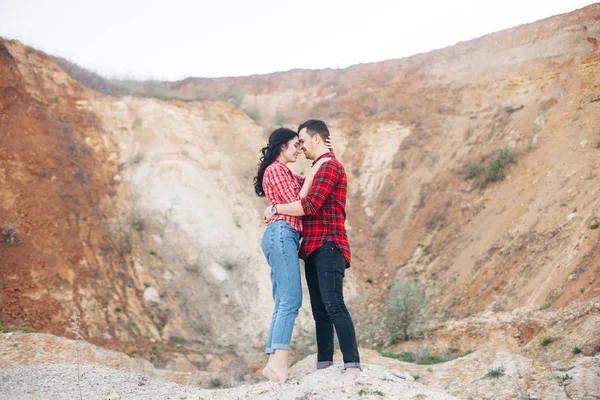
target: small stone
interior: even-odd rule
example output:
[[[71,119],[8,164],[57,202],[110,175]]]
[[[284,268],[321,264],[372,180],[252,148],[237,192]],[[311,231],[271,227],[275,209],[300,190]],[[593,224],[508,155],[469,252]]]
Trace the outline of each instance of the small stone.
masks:
[[[161,300],[158,292],[155,288],[151,287],[147,287],[149,288],[146,288],[143,295],[144,299],[144,300],[152,302],[158,304],[160,304]]]
[[[112,393],[105,397],[105,400],[120,400],[121,398],[121,396],[115,393]]]
[[[121,178],[120,174],[116,174],[118,175],[115,175],[113,179],[115,183],[120,184],[122,181],[122,176]]]

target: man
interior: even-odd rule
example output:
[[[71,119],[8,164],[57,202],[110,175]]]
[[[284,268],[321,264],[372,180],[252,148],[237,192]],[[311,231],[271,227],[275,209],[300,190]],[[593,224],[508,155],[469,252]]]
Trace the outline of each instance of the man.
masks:
[[[304,216],[303,221],[304,228],[302,241],[299,251],[299,257],[305,260],[306,279],[310,297],[313,316],[315,321],[318,351],[317,368],[322,369],[333,365],[334,342],[333,329],[335,328],[344,360],[344,369],[343,380],[355,379],[361,371],[360,359],[353,322],[344,302],[343,293],[343,281],[345,270],[351,264],[351,252],[345,229],[347,182],[347,177],[343,166],[328,149],[324,142],[329,138],[329,131],[326,124],[319,120],[308,120],[298,127],[299,138],[303,143],[303,149],[307,158],[313,160],[313,165],[323,158],[331,158],[321,165],[315,174],[312,186],[307,196],[293,203],[269,205],[264,214],[268,221],[274,213],[293,216]]]

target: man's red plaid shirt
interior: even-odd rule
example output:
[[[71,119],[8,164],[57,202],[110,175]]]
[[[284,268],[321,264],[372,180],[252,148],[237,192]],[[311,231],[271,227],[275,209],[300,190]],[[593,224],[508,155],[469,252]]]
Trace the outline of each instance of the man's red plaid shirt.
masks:
[[[305,178],[295,174],[284,164],[277,160],[266,168],[263,178],[263,188],[269,204],[282,204],[291,203],[300,200],[299,193]],[[290,224],[294,229],[301,233],[303,232],[303,228],[302,217],[289,216],[278,214],[272,217],[269,224],[279,220],[284,220]]]
[[[313,165],[322,158],[331,156],[331,160],[324,162],[315,175],[309,194],[300,201],[305,214],[303,218],[303,239],[299,251],[300,258],[304,259],[326,242],[328,238],[332,237],[334,243],[342,252],[349,268],[351,261],[351,255],[349,242],[345,231],[347,183],[347,177],[343,166],[332,153],[327,153],[314,160]]]

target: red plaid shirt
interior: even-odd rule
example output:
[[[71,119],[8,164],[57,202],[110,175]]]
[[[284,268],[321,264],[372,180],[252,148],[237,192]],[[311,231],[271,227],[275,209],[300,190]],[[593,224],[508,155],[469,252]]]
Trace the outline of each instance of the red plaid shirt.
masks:
[[[266,168],[263,178],[263,188],[269,204],[285,204],[294,202],[300,200],[299,193],[305,178],[295,174],[284,164],[276,160]],[[290,216],[278,214],[270,218],[269,224],[278,220],[284,220],[290,224],[294,229],[302,234],[303,228],[302,217]]]
[[[302,243],[299,250],[299,255],[303,260],[314,251],[324,244],[328,238],[332,237],[334,243],[342,252],[349,268],[351,261],[351,255],[349,242],[345,230],[345,224],[346,214],[345,210],[347,187],[347,177],[343,166],[332,153],[327,153],[314,160],[313,165],[323,157],[332,157],[320,167],[315,176],[309,193],[306,197],[301,199],[301,204],[305,214],[303,221],[304,230]]]

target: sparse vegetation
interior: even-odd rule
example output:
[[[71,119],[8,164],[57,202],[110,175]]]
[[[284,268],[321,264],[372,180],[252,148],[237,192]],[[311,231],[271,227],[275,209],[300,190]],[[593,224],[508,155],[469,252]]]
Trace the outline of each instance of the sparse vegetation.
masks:
[[[600,227],[600,217],[597,215],[595,214],[594,213],[590,219],[589,226],[590,229],[594,230]]]
[[[243,91],[240,87],[236,87],[230,95],[228,101],[233,105],[238,108],[241,108],[242,104],[243,104],[245,95]]]
[[[540,342],[541,346],[547,346],[552,343],[559,339],[555,338],[556,337],[546,337]]]
[[[192,320],[191,322],[190,320],[190,325],[195,332],[202,334],[207,334],[210,332],[210,328],[208,324],[200,320]]]
[[[174,336],[170,336],[169,339],[170,342],[177,345],[184,345],[186,342],[187,341],[183,338],[178,337]]]
[[[0,239],[5,246],[9,247],[13,246],[17,243],[16,232],[16,224],[4,224],[0,229]]]
[[[413,378],[415,381],[420,379],[420,376],[418,375],[414,375]]]
[[[138,214],[134,213],[131,217],[131,219],[130,224],[133,229],[139,232],[144,230],[145,225],[144,222],[143,218]]]
[[[19,332],[26,333],[32,333],[37,332],[36,330],[32,328],[22,327],[6,327],[0,326],[0,332],[3,333]]]
[[[255,106],[251,106],[253,107],[249,107],[243,110],[248,116],[256,122],[258,123],[261,119],[261,115],[260,110]]]
[[[566,375],[562,375],[558,376],[559,381],[562,385],[566,384],[567,381],[572,380],[573,377],[568,374],[564,374]]]
[[[110,223],[104,222],[103,225],[106,242],[102,245],[100,249],[103,255],[106,255],[116,250],[120,257],[122,257],[127,254],[130,254],[132,250],[131,234],[126,222],[115,218]]]
[[[164,367],[165,363],[165,361],[163,353],[163,349],[164,345],[162,343],[158,343],[153,346],[152,351],[150,356],[150,360],[155,367]]]
[[[223,386],[222,385],[222,382],[220,378],[218,377],[214,377],[216,378],[212,378],[210,382],[210,386],[214,388]]]
[[[505,169],[511,164],[515,162],[513,153],[509,148],[504,148],[494,152],[485,163],[472,163],[467,165],[464,169],[464,175],[467,180],[474,179],[478,187],[483,187],[489,183],[501,180],[504,176]]]
[[[385,316],[384,320],[386,329],[391,343],[396,343],[401,340],[407,341],[412,338],[418,337],[424,333],[426,326],[425,314],[429,301],[425,293],[425,287],[414,281],[405,282],[396,281],[389,290],[388,297],[385,304]]]
[[[500,367],[495,369],[490,369],[486,375],[487,378],[498,378],[504,376],[505,376],[505,372],[504,368]]]
[[[361,389],[358,393],[359,396],[375,395],[380,397],[384,397],[385,395],[386,394],[378,390],[368,389]]]
[[[141,335],[141,331],[137,324],[131,319],[129,319],[128,322],[128,329],[133,332],[134,332],[139,336]]]
[[[572,351],[573,354],[580,354],[582,352],[581,348],[577,347],[574,347]]]
[[[142,153],[138,152],[131,158],[130,163],[130,164],[134,165],[140,163],[143,159],[144,158]]]
[[[464,353],[452,354],[444,356],[437,356],[429,354],[428,350],[426,350],[420,354],[413,353],[409,352],[405,352],[397,354],[389,352],[383,352],[379,353],[384,357],[387,357],[396,359],[405,362],[411,363],[415,363],[419,365],[433,365],[451,361],[458,358],[466,356],[474,352],[476,350],[470,350]]]
[[[174,198],[171,202],[171,204],[169,208],[164,212],[161,223],[159,229],[159,235],[161,239],[163,239],[167,227],[172,218],[174,211],[175,206],[177,202],[177,198]]]

